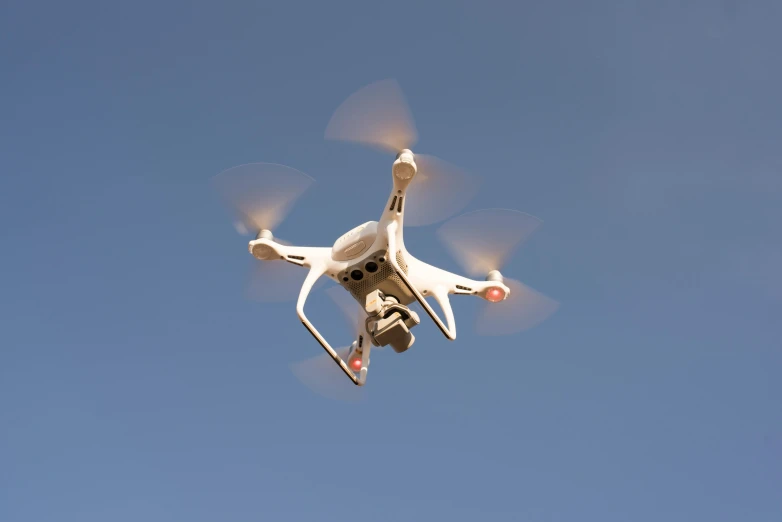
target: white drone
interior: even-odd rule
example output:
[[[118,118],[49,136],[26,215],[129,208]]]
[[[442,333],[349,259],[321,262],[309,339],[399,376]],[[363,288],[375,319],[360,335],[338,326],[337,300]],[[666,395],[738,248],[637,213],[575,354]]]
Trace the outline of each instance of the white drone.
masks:
[[[224,171],[215,178],[219,191],[240,216],[239,231],[257,231],[256,239],[249,241],[249,252],[264,265],[292,264],[310,269],[299,291],[296,311],[301,322],[352,382],[360,387],[366,383],[371,347],[391,346],[396,353],[406,352],[416,340],[411,331],[421,320],[409,306],[418,303],[448,340],[456,339],[456,325],[448,295],[474,295],[488,302],[476,325],[481,333],[492,335],[514,333],[538,324],[556,310],[559,304],[515,280],[506,279],[499,270],[511,252],[538,227],[540,220],[522,212],[494,209],[472,212],[450,220],[437,231],[441,239],[467,272],[484,280],[470,279],[433,266],[413,257],[405,247],[403,232],[406,219],[408,225],[428,225],[448,218],[465,207],[474,194],[476,186],[471,177],[433,157],[413,153],[410,148],[418,139],[406,102],[394,80],[385,80],[359,90],[337,109],[326,129],[326,139],[360,142],[397,153],[392,166],[393,189],[378,221],[369,221],[344,234],[330,247],[294,246],[274,238],[270,230],[278,226],[294,202],[314,181],[299,171],[279,165],[260,163],[244,165]],[[336,351],[308,319],[303,308],[316,282],[324,276],[338,283],[359,305],[349,312],[355,328],[355,339],[350,346]],[[272,299],[275,285],[281,284],[278,273],[261,281],[260,295]],[[431,296],[439,305],[446,319],[442,320],[425,299]]]

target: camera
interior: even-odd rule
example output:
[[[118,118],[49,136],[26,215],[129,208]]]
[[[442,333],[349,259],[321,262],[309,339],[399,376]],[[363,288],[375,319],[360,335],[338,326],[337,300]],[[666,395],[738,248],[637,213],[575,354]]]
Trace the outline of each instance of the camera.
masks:
[[[421,322],[418,315],[406,306],[399,303],[397,299],[391,296],[385,296],[378,289],[366,296],[366,310],[369,315],[367,322],[367,331],[370,335],[373,344],[377,346],[385,346],[390,345],[395,352],[400,353],[404,352],[414,344],[415,338],[410,329]]]

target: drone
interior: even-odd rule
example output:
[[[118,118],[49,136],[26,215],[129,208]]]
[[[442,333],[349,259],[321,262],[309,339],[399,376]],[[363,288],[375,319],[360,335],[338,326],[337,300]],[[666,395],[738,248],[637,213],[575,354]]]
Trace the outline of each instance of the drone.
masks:
[[[478,190],[475,178],[433,156],[414,153],[411,148],[417,141],[417,132],[407,103],[396,80],[383,80],[360,89],[337,108],[326,128],[325,139],[361,143],[396,155],[391,166],[392,188],[378,221],[367,221],[344,234],[329,247],[296,246],[272,235],[296,201],[315,180],[298,170],[278,164],[252,163],[225,170],[213,178],[220,194],[237,215],[237,231],[256,235],[248,244],[249,251],[262,267],[292,265],[309,270],[299,289],[296,310],[300,322],[325,351],[321,358],[331,359],[355,386],[364,386],[367,380],[371,349],[389,346],[397,353],[406,352],[415,342],[413,331],[421,322],[421,317],[413,308],[416,304],[450,342],[456,339],[456,323],[449,296],[474,296],[485,302],[475,326],[479,333],[494,335],[512,334],[539,324],[557,310],[558,303],[516,280],[505,277],[500,271],[512,252],[542,224],[538,218],[516,210],[484,209],[453,217],[467,206]],[[305,314],[306,300],[322,278],[333,280],[334,288],[349,300],[350,306],[343,305],[356,334],[351,345],[335,350]],[[469,276],[458,275],[420,260],[407,251],[404,240],[405,226],[422,226],[446,221],[437,231],[439,238]],[[271,273],[258,285],[261,297],[270,297],[283,278]],[[426,299],[431,297],[439,306],[442,318]]]

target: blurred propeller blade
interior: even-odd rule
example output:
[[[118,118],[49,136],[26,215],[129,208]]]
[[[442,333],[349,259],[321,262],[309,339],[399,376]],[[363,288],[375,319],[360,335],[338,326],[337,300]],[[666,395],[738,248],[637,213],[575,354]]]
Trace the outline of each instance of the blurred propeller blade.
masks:
[[[267,163],[252,163],[231,168],[218,174],[213,180],[215,186],[224,202],[236,213],[237,221],[234,225],[240,234],[256,234],[263,229],[274,230],[284,219],[294,203],[314,182],[313,178],[295,169],[283,165]]]
[[[352,332],[363,332],[363,320],[367,315],[363,309],[347,290],[340,286],[334,286],[325,291],[342,312]]]
[[[476,195],[479,185],[477,179],[455,166],[431,155],[415,154],[415,160],[417,167],[417,173],[407,191],[405,207],[405,225],[412,226],[425,226],[445,220],[462,210]]]
[[[388,79],[368,85],[352,95],[338,107],[327,126],[325,134],[326,139],[355,142],[371,146],[396,154],[403,150],[412,148],[418,139],[416,127],[407,102],[396,80]],[[447,219],[464,208],[477,192],[478,181],[452,165],[431,156],[415,154],[418,172],[412,183],[407,196],[405,224],[411,226],[424,226]]]
[[[335,363],[328,353],[324,352],[320,355],[291,365],[291,370],[298,380],[315,393],[334,400],[352,402],[357,402],[366,399],[366,393],[364,389],[353,384],[339,367]],[[349,346],[335,350],[346,361],[350,350]]]
[[[250,260],[253,264],[246,292],[249,299],[262,302],[288,302],[297,300],[302,286],[309,269],[305,267],[300,267],[282,260],[262,261],[253,258]],[[320,278],[313,287],[312,291],[316,291],[325,284],[324,278]]]
[[[327,126],[325,133],[325,139],[332,140],[356,142],[375,147],[395,154],[406,148],[410,148],[417,140],[417,131],[407,102],[397,82],[391,78],[368,85],[352,95],[337,108]]]
[[[559,303],[516,280],[505,278],[503,283],[510,289],[510,293],[506,299],[497,303],[484,303],[476,321],[476,332],[480,335],[496,336],[514,334],[533,327],[542,322],[556,312],[559,307]]]
[[[455,217],[444,224],[438,229],[438,236],[457,261],[467,273],[474,277],[487,275],[491,270],[499,270],[519,245],[529,238],[542,222],[540,219],[519,211],[504,209],[486,209],[472,212]]]

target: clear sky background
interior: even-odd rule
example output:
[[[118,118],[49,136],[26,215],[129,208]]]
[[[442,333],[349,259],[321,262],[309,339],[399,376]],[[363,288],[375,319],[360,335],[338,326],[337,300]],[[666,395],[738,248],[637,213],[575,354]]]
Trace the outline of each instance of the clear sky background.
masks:
[[[4,522],[233,522],[278,520],[629,521],[782,521],[782,380],[782,233],[782,5],[774,1],[546,2],[27,2],[5,0],[0,6],[0,518]],[[323,353],[297,320],[293,305],[246,301],[242,291],[252,259],[208,182],[217,172],[245,162],[266,161],[292,165],[318,180],[278,232],[300,244],[326,245],[357,224],[379,217],[391,186],[390,155],[322,139],[331,111],[360,87],[391,76],[398,79],[417,119],[420,151],[436,154],[482,177],[484,189],[467,210],[498,206],[520,209],[545,222],[504,271],[563,303],[556,316],[529,332],[506,338],[479,338],[470,329],[476,301],[456,300],[460,338],[450,344],[428,320],[416,329],[417,343],[407,354],[375,353],[364,402],[346,404],[318,397],[292,377],[290,363]],[[350,334],[322,291],[310,300],[311,317],[336,344],[350,343]],[[408,231],[407,247],[424,260],[457,269],[428,227]]]

